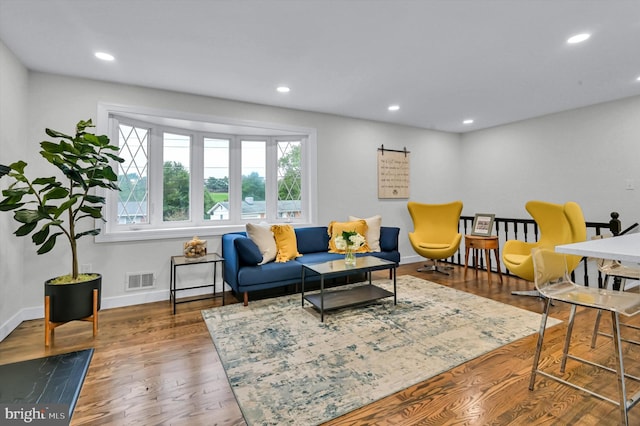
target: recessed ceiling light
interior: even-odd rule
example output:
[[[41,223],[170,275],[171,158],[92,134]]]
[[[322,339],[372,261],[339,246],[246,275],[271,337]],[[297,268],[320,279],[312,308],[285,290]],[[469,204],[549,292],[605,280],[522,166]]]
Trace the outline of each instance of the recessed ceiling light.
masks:
[[[590,38],[591,35],[587,33],[583,33],[572,36],[568,40],[567,38],[567,43],[572,44],[580,43],[585,41]]]
[[[640,81],[640,75],[639,78],[638,76],[636,80],[639,81]]]
[[[278,86],[276,90],[281,93],[286,93],[290,92],[290,88],[286,86]]]
[[[108,53],[104,52],[96,52],[95,55],[96,58],[106,61],[112,61],[115,59],[114,56]]]
[[[472,119],[465,119],[463,122],[463,124],[468,125],[474,123],[474,120]]]
[[[398,105],[390,105],[388,108],[389,111],[398,111],[400,108],[400,106]]]

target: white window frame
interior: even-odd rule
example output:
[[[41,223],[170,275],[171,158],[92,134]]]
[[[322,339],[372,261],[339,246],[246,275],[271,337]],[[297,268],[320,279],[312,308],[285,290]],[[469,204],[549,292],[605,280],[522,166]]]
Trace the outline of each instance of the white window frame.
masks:
[[[287,222],[295,226],[308,226],[315,223],[317,216],[317,129],[288,125],[244,120],[134,106],[99,103],[96,132],[109,135],[112,144],[118,144],[117,116],[142,125],[153,124],[149,144],[162,140],[162,132],[172,132],[192,135],[192,141],[190,173],[192,181],[203,180],[201,166],[202,158],[197,151],[204,137],[230,139],[230,172],[229,181],[230,206],[239,212],[241,201],[240,145],[237,141],[257,138],[267,140],[267,163],[272,162],[272,166],[267,166],[268,180],[265,196],[266,200],[277,200],[277,141],[292,140],[302,140],[301,151],[302,205],[303,217],[299,219],[280,219],[276,217],[277,205],[268,202],[266,221],[270,223]],[[148,214],[154,221],[149,224],[117,224],[117,192],[102,190],[97,192],[107,198],[104,213],[107,222],[97,221],[96,226],[101,228],[101,233],[96,238],[96,242],[107,242],[160,239],[200,236],[214,236],[244,230],[246,223],[253,220],[243,220],[230,216],[229,220],[210,222],[203,219],[202,188],[191,185],[191,217],[190,221],[170,222],[158,222],[158,216],[162,219],[162,205],[154,206],[153,202],[162,203],[162,149],[149,149],[149,168],[148,175],[150,204]]]

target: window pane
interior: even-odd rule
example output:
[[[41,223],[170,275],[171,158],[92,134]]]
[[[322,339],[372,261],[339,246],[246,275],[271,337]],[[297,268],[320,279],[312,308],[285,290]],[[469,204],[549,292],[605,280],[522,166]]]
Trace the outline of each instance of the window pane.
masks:
[[[278,197],[277,216],[280,218],[295,218],[301,216],[301,141],[278,141],[277,145],[278,161]]]
[[[118,224],[149,223],[148,213],[148,146],[150,129],[136,127],[120,123],[118,130],[118,144],[120,148],[119,154],[125,161],[118,166],[118,183],[120,188],[118,202]]]
[[[204,219],[214,221],[225,220],[229,220],[229,151],[230,141],[223,139],[204,138],[204,213]]]
[[[242,141],[241,145],[242,169],[242,219],[262,219],[266,217],[265,189],[266,181],[266,141]]]
[[[163,170],[163,221],[182,221],[189,220],[190,216],[190,152],[191,138],[188,136],[169,133],[163,133],[163,157],[164,161]]]

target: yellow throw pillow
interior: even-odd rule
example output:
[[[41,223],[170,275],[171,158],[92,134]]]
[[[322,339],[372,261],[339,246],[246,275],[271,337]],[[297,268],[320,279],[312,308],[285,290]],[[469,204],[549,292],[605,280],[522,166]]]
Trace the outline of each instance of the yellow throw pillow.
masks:
[[[355,251],[358,253],[362,253],[371,251],[367,242],[366,241],[368,227],[365,220],[354,220],[356,221],[344,222],[331,221],[328,227],[328,233],[330,237],[329,244],[329,253],[344,253],[344,250],[338,249],[335,245],[335,237],[342,234],[343,231],[352,232],[356,232],[365,237],[365,244]]]
[[[275,262],[283,263],[301,256],[297,249],[297,242],[295,233],[293,227],[290,225],[272,225],[271,230],[274,236],[277,248],[277,253]]]

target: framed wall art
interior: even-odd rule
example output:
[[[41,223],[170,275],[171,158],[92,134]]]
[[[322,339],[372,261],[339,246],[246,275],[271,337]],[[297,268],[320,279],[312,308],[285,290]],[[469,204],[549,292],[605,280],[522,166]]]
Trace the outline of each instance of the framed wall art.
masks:
[[[409,199],[409,178],[410,174],[409,165],[409,156],[410,152],[405,149],[401,151],[385,149],[383,144],[378,150],[378,199]]]
[[[493,227],[495,216],[494,214],[479,213],[475,215],[473,223],[471,235],[480,236],[491,236],[493,229]]]

